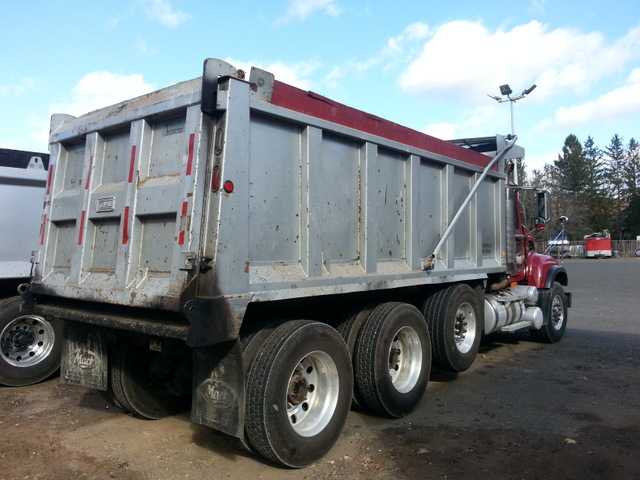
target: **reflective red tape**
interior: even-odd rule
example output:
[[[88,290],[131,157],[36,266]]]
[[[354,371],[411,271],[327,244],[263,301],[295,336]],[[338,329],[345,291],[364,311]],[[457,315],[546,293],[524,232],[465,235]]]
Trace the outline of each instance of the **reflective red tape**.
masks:
[[[133,181],[134,175],[135,158],[136,156],[137,147],[138,146],[134,145],[131,150],[131,154],[129,172],[128,183],[130,183]]]
[[[127,244],[129,239],[129,227],[128,229],[129,221],[129,206],[125,206],[124,212],[123,215],[123,222],[122,220],[123,225],[122,232],[123,230],[122,243],[123,244]]]
[[[94,158],[95,157],[91,156],[90,159],[89,171],[88,172],[86,181],[85,185],[85,189],[89,189],[92,173],[93,168]]]
[[[185,243],[186,235],[186,217],[188,213],[188,202],[184,201],[182,205],[181,220],[181,227],[182,229],[179,234],[178,242],[181,246]]]
[[[194,153],[195,145],[195,134],[191,133],[189,139],[189,146],[188,159],[186,169],[186,176],[191,175],[192,171]]]
[[[82,243],[83,236],[85,223],[86,219],[86,212],[84,209],[81,214],[78,237],[78,242],[77,240],[78,245],[81,245]]]
[[[55,165],[51,164],[49,167],[47,183],[46,189],[46,193],[48,196],[51,192],[52,178],[54,170]]]
[[[47,219],[47,214],[43,214],[40,232],[40,245],[44,245],[45,234]]]

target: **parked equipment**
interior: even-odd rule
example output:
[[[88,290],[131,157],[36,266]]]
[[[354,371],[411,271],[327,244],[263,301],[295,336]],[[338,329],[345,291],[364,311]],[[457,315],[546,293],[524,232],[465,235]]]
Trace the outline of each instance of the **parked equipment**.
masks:
[[[321,459],[339,437],[352,403],[383,416],[400,417],[415,408],[425,392],[432,361],[441,368],[463,372],[474,362],[482,334],[526,328],[541,342],[558,342],[565,332],[570,297],[566,270],[550,257],[532,251],[533,232],[520,223],[518,195],[525,188],[514,185],[513,162],[525,154],[512,137],[492,137],[445,142],[275,80],[272,74],[254,67],[249,75],[220,60],[205,60],[203,76],[78,117],[53,115],[51,129],[52,173],[47,189],[39,249],[33,255],[37,273],[23,297],[29,313],[62,319],[66,324],[61,373],[66,382],[106,391],[124,409],[144,418],[159,418],[190,408],[192,420],[239,438],[250,449],[275,463],[298,468]],[[540,230],[546,220],[546,192],[538,190]]]
[[[17,294],[18,285],[29,281],[33,266],[29,259],[37,244],[49,159],[49,154],[7,149],[0,149],[0,203],[3,207],[0,216],[0,298],[0,385],[11,386],[24,386],[44,380],[59,368],[62,339],[61,322],[49,322],[39,315],[23,315],[20,311],[20,298]]]
[[[588,258],[603,258],[612,256],[612,241],[608,230],[604,230],[601,232],[593,233],[584,237],[585,241],[585,256]]]

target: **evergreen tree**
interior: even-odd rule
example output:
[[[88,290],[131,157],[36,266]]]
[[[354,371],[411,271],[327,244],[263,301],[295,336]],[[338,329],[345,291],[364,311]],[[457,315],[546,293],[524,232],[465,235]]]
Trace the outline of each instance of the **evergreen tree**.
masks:
[[[590,179],[589,170],[582,145],[577,136],[570,134],[565,140],[562,152],[555,161],[553,166],[547,172],[552,175],[551,183],[553,187],[552,192],[557,200],[557,206],[556,217],[564,215],[570,218],[570,223],[566,226],[566,230],[572,239],[581,238],[591,230],[589,225],[588,210],[589,205],[588,198],[585,194],[590,188]]]
[[[633,138],[631,138],[628,144],[625,154],[626,159],[623,167],[623,171],[625,183],[625,192],[627,197],[631,198],[640,192],[640,144]]]
[[[612,228],[612,203],[608,196],[605,186],[605,179],[606,171],[603,156],[603,152],[600,148],[596,146],[593,138],[589,136],[584,144],[583,150],[587,172],[587,182],[585,190],[585,197],[587,213],[587,221],[593,232],[601,231]]]
[[[614,207],[613,232],[617,238],[621,238],[622,232],[622,212],[628,201],[625,195],[625,180],[624,169],[626,156],[622,138],[616,134],[611,139],[610,143],[605,149],[607,165],[606,176],[610,198],[612,199]]]
[[[571,134],[566,138],[562,151],[562,155],[558,155],[557,159],[554,163],[554,171],[557,176],[559,185],[563,192],[563,195],[570,196],[579,193],[584,193],[588,185],[589,177],[589,173],[582,145],[576,135]]]
[[[625,210],[623,224],[624,230],[628,238],[635,238],[635,236],[640,235],[640,195],[638,193],[632,197],[628,206]]]
[[[623,212],[623,235],[627,238],[633,238],[640,233],[640,144],[633,138],[631,138],[626,151],[626,160],[624,165],[626,198],[628,199],[628,203]]]

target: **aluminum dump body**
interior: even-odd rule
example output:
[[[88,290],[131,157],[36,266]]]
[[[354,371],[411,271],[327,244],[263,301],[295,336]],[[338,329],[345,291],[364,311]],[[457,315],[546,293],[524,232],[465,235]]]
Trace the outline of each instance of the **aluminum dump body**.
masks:
[[[48,154],[8,149],[0,149],[0,203],[2,210],[0,219],[0,279],[22,279],[30,277],[32,266],[30,260],[32,251],[36,249],[46,181],[49,158]]]
[[[505,229],[505,176],[496,168],[486,176],[436,259],[435,269],[425,270],[424,265],[454,215],[491,157],[437,139],[274,80],[269,73],[254,68],[248,81],[222,62],[212,61],[202,77],[75,118],[56,114],[52,120],[51,153],[53,174],[47,188],[37,273],[31,289],[44,305],[48,297],[186,313],[196,310],[211,321],[216,315],[229,317],[237,328],[249,303],[487,278],[488,273],[504,271]]]

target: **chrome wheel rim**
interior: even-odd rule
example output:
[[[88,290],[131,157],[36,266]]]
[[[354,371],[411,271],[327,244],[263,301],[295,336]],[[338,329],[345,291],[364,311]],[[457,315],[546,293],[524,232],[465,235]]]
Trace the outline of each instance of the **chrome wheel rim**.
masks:
[[[17,318],[7,324],[0,334],[0,348],[1,354],[4,360],[11,365],[17,367],[30,367],[39,363],[49,355],[54,345],[55,337],[55,333],[52,325],[43,318],[35,315],[24,315]]]
[[[419,379],[422,367],[422,346],[417,332],[411,327],[405,326],[397,332],[390,346],[389,353],[389,372],[393,386],[399,393],[406,393],[416,386]]]
[[[454,338],[457,349],[462,353],[466,353],[470,351],[475,341],[476,323],[476,315],[470,303],[464,301],[458,308],[455,315],[454,326]]]
[[[564,302],[560,296],[555,296],[552,301],[551,308],[551,319],[552,327],[556,330],[560,330],[564,323]]]
[[[336,364],[326,352],[314,351],[302,358],[297,364],[290,377],[286,401],[288,418],[291,426],[295,432],[304,437],[311,437],[316,435],[324,429],[333,417],[339,399],[339,374]]]

